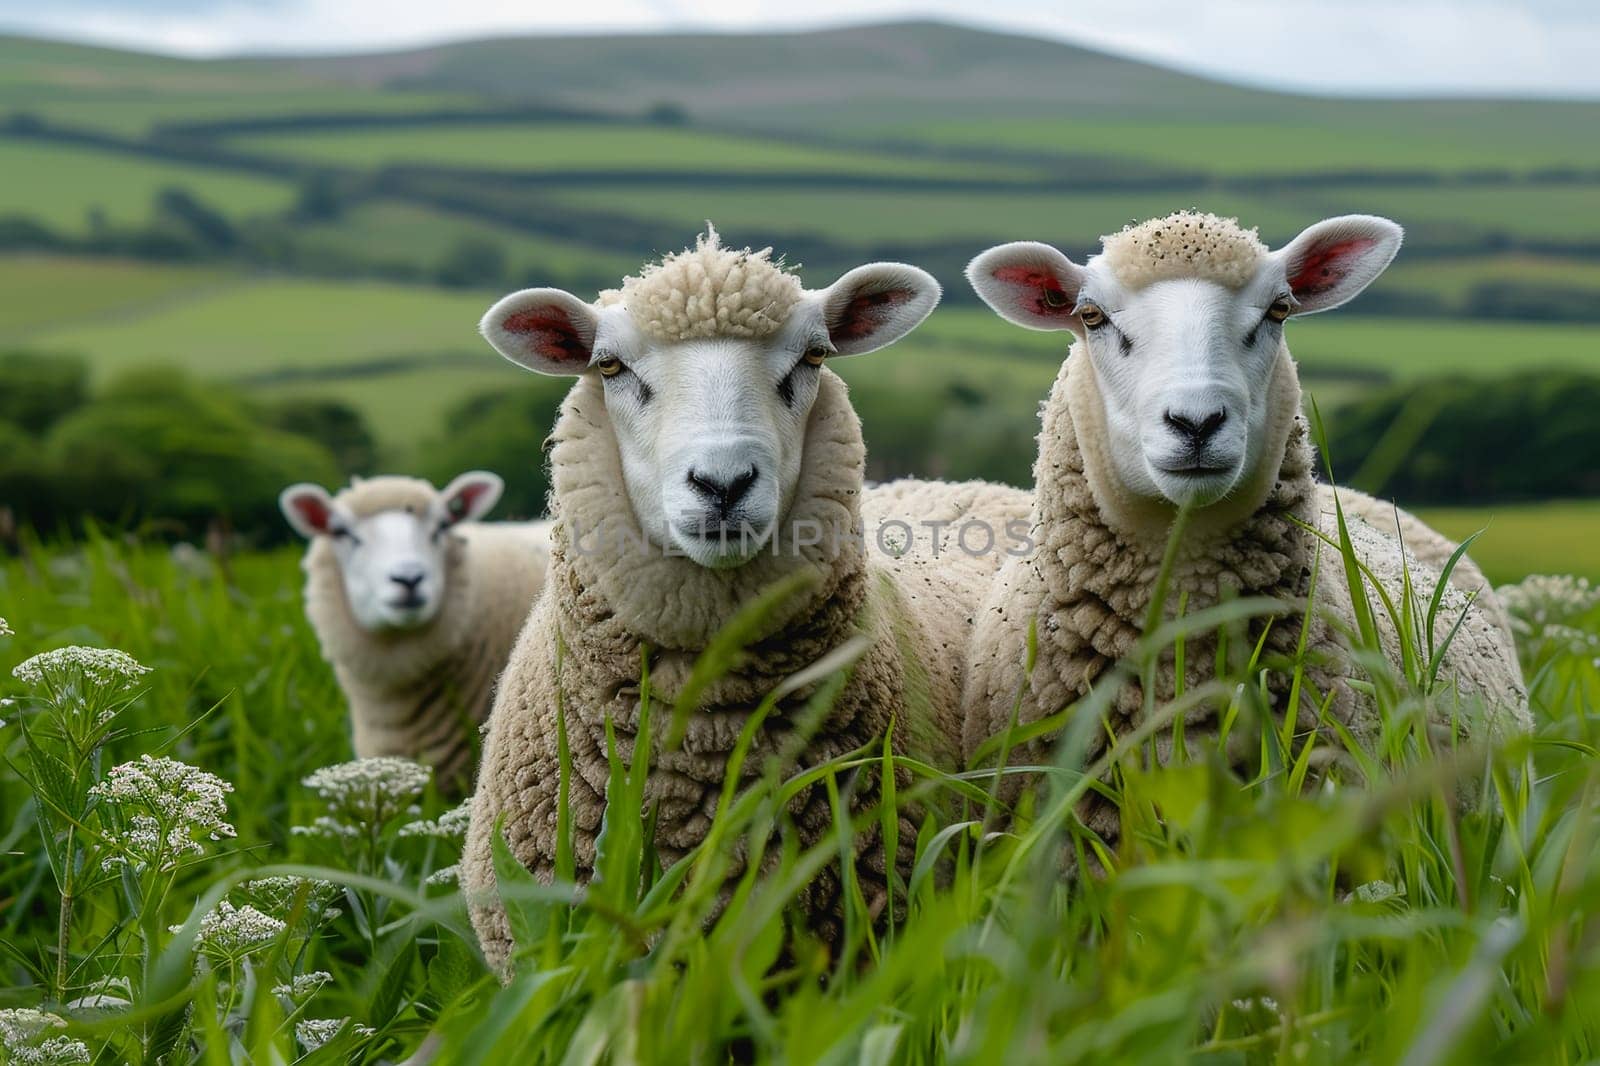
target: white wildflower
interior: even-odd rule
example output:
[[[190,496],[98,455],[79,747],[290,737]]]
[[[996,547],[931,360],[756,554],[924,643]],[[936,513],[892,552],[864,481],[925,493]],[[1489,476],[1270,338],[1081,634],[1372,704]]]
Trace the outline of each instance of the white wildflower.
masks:
[[[431,778],[431,769],[414,761],[396,757],[375,757],[360,759],[316,770],[302,781],[305,786],[314,790],[327,802],[328,813],[319,817],[309,827],[296,827],[299,832],[330,836],[358,836],[374,827],[380,827],[394,818],[411,810]]]
[[[304,901],[300,914],[300,926],[315,927],[338,916],[341,911],[329,905],[339,896],[340,888],[328,880],[289,875],[253,879],[240,887],[240,893],[244,899],[266,913],[280,915],[286,919],[295,912],[296,905],[304,892]]]
[[[237,835],[234,828],[227,820],[226,794],[234,787],[215,775],[174,759],[144,755],[137,761],[116,766],[89,791],[117,813],[124,825],[113,837],[125,853],[107,858],[103,864],[109,868],[131,858],[142,866],[172,869],[183,856],[202,854],[201,836],[214,841]]]
[[[356,838],[362,835],[362,830],[356,826],[325,815],[316,817],[311,824],[290,826],[291,835]]]
[[[1595,588],[1587,578],[1569,575],[1532,575],[1517,584],[1502,587],[1498,592],[1512,618],[1513,627],[1524,636],[1540,636],[1547,627],[1557,624],[1569,624],[1600,606],[1600,588]]]
[[[295,1029],[296,1038],[308,1052],[315,1050],[332,1040],[349,1026],[351,1033],[359,1038],[371,1037],[376,1032],[372,1027],[353,1023],[349,1017],[334,1019],[307,1019],[297,1023]]]
[[[123,686],[149,673],[150,669],[122,651],[78,646],[68,646],[35,655],[19,664],[12,671],[13,677],[26,683],[37,685],[69,680],[79,674],[92,683],[104,686]]]
[[[448,885],[457,883],[459,879],[459,864],[454,864],[440,869],[432,873],[424,880],[424,884],[430,886]]]
[[[33,1066],[44,1066],[48,1064],[89,1063],[92,1059],[88,1047],[83,1042],[52,1032],[66,1027],[66,1021],[58,1015],[30,1008],[0,1009],[0,1048],[5,1062]]]
[[[9,636],[14,635],[14,631],[12,630],[4,617],[0,617],[0,636]]]
[[[332,975],[325,971],[313,971],[294,976],[290,982],[275,985],[271,991],[275,995],[288,998],[296,1002],[300,1002],[310,998],[325,985],[332,981]]]
[[[435,820],[421,820],[405,824],[399,831],[400,836],[422,836],[446,839],[461,839],[465,836],[470,820],[470,799],[442,814]]]
[[[132,1002],[131,982],[126,978],[117,976],[107,976],[87,994],[65,1004],[70,1008],[75,1009],[119,1010],[131,1006]]]
[[[237,907],[223,899],[217,907],[201,919],[196,943],[205,953],[228,958],[238,958],[264,948],[274,939],[286,931],[287,925],[282,921],[268,915],[248,904]],[[169,927],[171,932],[176,933],[182,929],[182,925]]]

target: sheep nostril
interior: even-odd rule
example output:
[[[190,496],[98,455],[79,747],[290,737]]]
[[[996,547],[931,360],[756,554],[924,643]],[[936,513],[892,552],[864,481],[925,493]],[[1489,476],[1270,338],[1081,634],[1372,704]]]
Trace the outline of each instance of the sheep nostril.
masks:
[[[759,478],[757,467],[751,466],[746,472],[726,482],[702,475],[692,470],[688,472],[687,481],[694,490],[709,503],[715,504],[723,513],[731,510],[749,491]]]
[[[1215,411],[1199,420],[1170,411],[1164,412],[1163,420],[1174,431],[1186,438],[1190,446],[1199,447],[1208,442],[1227,421],[1227,413],[1225,409]]]
[[[407,590],[414,592],[424,579],[424,574],[407,572],[405,573],[394,573],[390,574],[390,580],[400,585]]]

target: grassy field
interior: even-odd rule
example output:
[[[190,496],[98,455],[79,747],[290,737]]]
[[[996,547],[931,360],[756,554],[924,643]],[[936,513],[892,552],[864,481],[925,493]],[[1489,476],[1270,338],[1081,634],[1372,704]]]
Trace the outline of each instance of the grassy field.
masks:
[[[720,134],[681,128],[570,122],[525,122],[430,129],[422,137],[413,129],[354,131],[347,130],[243,137],[232,143],[248,150],[320,162],[367,167],[407,163],[496,170],[548,171],[575,170],[665,171],[721,171],[792,174],[802,180],[811,172],[943,177],[1034,177],[1041,170],[923,159],[857,150],[835,150],[748,135]]]
[[[1339,781],[1302,792],[1282,770],[1232,770],[1197,728],[1188,735],[1194,760],[1148,770],[1132,744],[1104,765],[1125,817],[1122,842],[1100,851],[1096,876],[1062,879],[1061,855],[1096,844],[1071,813],[1087,784],[1083,729],[1067,731],[1036,805],[1001,834],[989,776],[911,767],[895,802],[922,826],[890,929],[870,919],[864,899],[847,895],[845,938],[826,946],[791,926],[798,886],[851,845],[842,827],[813,850],[767,845],[770,832],[788,841],[782,791],[798,772],[774,758],[717,818],[720,835],[665,870],[647,841],[648,814],[619,762],[593,890],[501,875],[520,945],[516,977],[505,987],[484,966],[455,885],[435,876],[459,855],[459,833],[429,824],[449,804],[393,766],[358,793],[313,788],[315,772],[349,758],[342,700],[301,614],[293,552],[214,559],[99,541],[0,561],[0,695],[5,864],[0,865],[0,1012],[42,1006],[70,1019],[51,1035],[60,1061],[210,1063],[225,1048],[231,1061],[319,1064],[400,1061],[426,1044],[441,1062],[764,1061],[904,1064],[1150,1061],[1363,1063],[1581,1062],[1599,1045],[1600,965],[1587,936],[1600,895],[1593,709],[1600,673],[1574,640],[1600,639],[1593,595],[1537,594],[1519,601],[1533,695],[1535,734],[1436,756],[1416,715],[1430,698],[1403,676],[1369,747],[1294,734],[1290,754],[1361,758]],[[167,826],[194,850],[167,869],[126,828],[147,799],[91,798],[90,786],[148,753],[182,762],[167,773],[214,774],[215,801],[194,797]],[[150,673],[90,679],[56,666],[49,686],[9,675],[27,657],[71,643],[124,650]],[[729,849],[769,847],[772,865],[725,910],[714,901]],[[1220,677],[1215,700],[1232,708],[1235,736],[1259,737],[1254,674]],[[4,1013],[8,1055],[35,1046],[25,1014]],[[856,760],[841,756],[808,771],[842,790]],[[253,913],[212,919],[217,931],[196,937],[199,920],[223,901]],[[358,830],[337,839],[300,830],[320,820]],[[91,995],[100,1009],[62,1005]]]
[[[147,221],[155,195],[164,188],[181,187],[240,217],[281,212],[293,203],[294,186],[283,181],[121,156],[93,149],[54,145],[0,136],[0,169],[7,177],[0,184],[0,215],[26,216],[68,233],[81,234],[89,230],[91,213],[99,211],[107,222],[131,224]]]
[[[1450,538],[1459,540],[1478,533],[1470,552],[1491,580],[1498,582],[1515,581],[1530,573],[1566,573],[1583,575],[1600,584],[1600,501],[1554,501],[1546,503],[1465,508],[1424,508],[1418,515]]]
[[[214,276],[202,271],[96,264],[86,270],[73,260],[28,257],[9,262],[0,258],[0,279],[17,298],[0,340],[86,354],[99,376],[154,362],[185,367],[203,375],[303,390],[326,386],[357,403],[393,445],[414,436],[418,425],[437,425],[439,413],[474,387],[503,380],[497,358],[475,334],[476,322],[498,292],[454,291],[388,283]],[[1559,324],[1483,323],[1348,316],[1312,317],[1292,327],[1290,343],[1321,403],[1331,399],[1319,390],[1353,371],[1398,380],[1441,374],[1488,375],[1561,367],[1600,370],[1600,353],[1591,327]],[[1007,382],[1042,399],[1065,351],[1064,339],[1010,327],[983,308],[953,307],[939,310],[924,327],[890,351],[839,364],[843,375],[891,379],[895,374]],[[134,292],[101,282],[124,275],[142,279]],[[79,287],[95,291],[95,302],[84,306],[66,295]],[[293,377],[316,370],[313,385],[293,385]],[[430,386],[406,396],[407,383]],[[460,365],[460,375],[436,364]]]
[[[1286,125],[1281,114],[1243,121],[1206,117],[1161,120],[1127,115],[938,121],[874,131],[945,144],[984,145],[1015,149],[1123,157],[1226,174],[1286,174],[1364,169],[1381,160],[1384,168],[1459,171],[1508,166],[1516,172],[1547,166],[1592,166],[1600,161],[1600,148],[1589,134],[1600,133],[1600,113],[1592,106],[1574,110],[1565,121],[1548,113],[1526,111],[1485,118],[1462,105],[1455,113],[1420,114],[1418,106],[1402,109],[1308,101],[1295,108],[1299,122]]]
[[[380,786],[341,793],[310,775],[351,758],[347,708],[301,611],[297,550],[228,555],[141,542],[125,528],[51,544],[11,530],[10,498],[0,504],[0,1063],[35,1061],[38,1040],[55,1038],[56,1061],[139,1064],[436,1062],[937,1064],[1154,1062],[1344,1064],[1584,1063],[1600,1057],[1600,754],[1600,597],[1573,578],[1510,592],[1535,724],[1531,738],[1478,728],[1464,741],[1424,722],[1448,714],[1451,677],[1376,668],[1371,734],[1299,731],[1273,718],[1263,679],[1305,663],[1233,663],[1190,700],[1230,737],[1188,733],[1190,758],[1155,767],[1137,735],[1097,765],[1083,756],[1116,675],[1056,722],[1067,730],[1033,799],[1004,809],[989,771],[904,764],[885,803],[802,851],[787,824],[802,770],[759,748],[708,844],[666,869],[650,842],[643,765],[615,765],[594,883],[580,889],[565,856],[551,885],[502,869],[521,958],[509,985],[487,971],[450,872],[462,844],[435,789],[390,766]],[[935,267],[950,297],[967,295],[959,264],[993,241],[1041,238],[1081,258],[1121,223],[1191,205],[1240,216],[1275,244],[1333,212],[1388,212],[1408,227],[1412,243],[1377,291],[1432,302],[1431,318],[1370,304],[1293,323],[1288,338],[1324,415],[1391,382],[1600,370],[1600,326],[1474,317],[1483,287],[1560,290],[1568,312],[1600,292],[1600,102],[1329,100],[1250,90],[1048,41],[911,22],[798,35],[531,38],[470,42],[384,55],[193,61],[0,36],[0,125],[23,115],[124,138],[116,150],[0,134],[0,218],[20,216],[97,250],[23,236],[0,254],[0,347],[82,355],[97,386],[152,363],[180,367],[264,401],[345,400],[375,431],[383,471],[411,471],[443,453],[444,415],[467,399],[528,387],[475,333],[480,314],[504,291],[537,284],[592,290],[691,240],[709,217],[735,242],[789,239],[813,287],[852,263],[894,257]],[[948,303],[893,349],[834,363],[862,407],[871,459],[934,477],[1003,468],[1025,481],[1038,414],[1068,338],[1016,329],[970,301]],[[1600,501],[1423,510],[1445,535],[1481,534],[1472,554],[1496,584],[1550,572],[1600,578]],[[886,913],[847,880],[839,941],[807,935],[794,907],[802,885],[897,812],[918,825]],[[89,788],[146,753],[219,775],[181,814],[223,819],[227,833],[135,821],[149,799]],[[246,148],[319,175],[165,161],[160,126],[267,119],[286,128],[191,134],[185,152]],[[123,649],[151,672],[31,680],[23,660],[68,645]],[[154,235],[153,199],[176,186],[227,218],[237,232],[224,244],[165,217]],[[876,747],[808,768],[842,802],[886,766]],[[188,444],[172,416],[116,400],[93,421]],[[1106,847],[1076,817],[1090,788],[1110,790],[1125,832]],[[509,407],[530,441],[501,472],[512,482],[540,465],[548,411]],[[969,193],[905,188],[912,178],[1038,180],[1037,191]],[[613,121],[510,121],[507,108],[597,108]],[[0,477],[63,436],[23,433],[18,415]],[[769,858],[724,909],[717,900],[728,862]],[[221,901],[260,909],[233,943],[217,933]],[[411,185],[383,168],[410,162],[462,173]],[[710,191],[649,175],[705,169],[730,176]],[[153,235],[168,240],[142,262],[109,255]],[[542,172],[539,186],[472,177],[471,171]],[[837,663],[811,679],[819,707],[838,689]],[[47,1032],[23,1010],[43,1007],[71,1020]],[[1047,184],[1073,180],[1129,191],[1073,192]],[[1150,656],[1175,655],[1191,615]],[[268,874],[302,878],[272,891],[247,882]],[[641,124],[650,110],[677,113],[683,125]],[[148,839],[186,854],[139,858]],[[623,171],[602,185],[561,173]],[[1063,855],[1095,874],[1062,878]],[[99,432],[108,459],[126,435]],[[864,187],[823,185],[837,171]]]

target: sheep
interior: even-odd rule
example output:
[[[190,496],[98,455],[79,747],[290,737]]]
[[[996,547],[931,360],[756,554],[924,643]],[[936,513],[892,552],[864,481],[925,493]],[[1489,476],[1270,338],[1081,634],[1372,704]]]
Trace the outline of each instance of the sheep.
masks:
[[[281,493],[279,506],[292,528],[311,542],[303,558],[305,611],[350,706],[354,752],[358,756],[400,755],[430,764],[445,792],[463,792],[470,785],[477,727],[491,708],[494,684],[519,630],[541,590],[548,561],[548,529],[546,523],[479,523],[500,497],[504,482],[491,472],[462,473],[440,492],[425,480],[407,477],[358,478],[335,496],[313,483],[294,484]]]
[[[1295,364],[1282,337],[1289,316],[1327,310],[1351,300],[1388,266],[1402,239],[1400,226],[1373,216],[1343,216],[1314,224],[1276,253],[1230,219],[1182,211],[1103,238],[1103,252],[1081,267],[1049,245],[1023,241],[993,248],[973,259],[966,274],[982,299],[1003,318],[1031,329],[1072,331],[1077,338],[1044,406],[1032,517],[1037,553],[1007,562],[992,583],[970,646],[963,741],[969,758],[1016,717],[1025,724],[1056,713],[1080,698],[1141,636],[1171,528],[1182,506],[1188,522],[1174,563],[1167,610],[1183,595],[1190,614],[1232,595],[1267,596],[1295,606],[1312,602],[1308,685],[1299,706],[1287,708],[1287,680],[1275,677],[1277,707],[1306,731],[1320,725],[1312,689],[1331,699],[1331,714],[1360,739],[1376,734],[1376,714],[1349,681],[1354,668],[1345,634],[1354,629],[1353,607],[1339,555],[1312,530],[1337,538],[1332,489],[1318,488]],[[1458,588],[1446,587],[1443,617],[1465,616],[1440,675],[1486,705],[1490,729],[1526,729],[1529,715],[1515,649],[1495,615]],[[1447,542],[1408,515],[1400,523],[1409,550],[1403,556],[1387,506],[1340,489],[1356,551],[1396,599],[1407,570],[1424,603],[1440,578],[1411,548],[1432,562],[1448,555]],[[1136,680],[1118,688],[1090,756],[1139,721],[1144,692]],[[1213,632],[1186,640],[1184,689],[1192,690],[1214,672],[1217,637]],[[1264,654],[1292,658],[1301,635],[1299,623],[1268,625]],[[1090,828],[1114,840],[1118,812],[1100,796],[1091,796],[1082,815]],[[1175,657],[1169,648],[1155,676],[1157,702],[1171,700],[1176,689]],[[1381,618],[1381,643],[1392,663],[1401,661],[1398,634]],[[1030,628],[1037,633],[1035,668],[1023,676]],[[1186,717],[1191,737],[1208,726],[1197,709]],[[1158,757],[1171,757],[1171,733],[1155,738]],[[1034,743],[1013,753],[1034,762],[1046,754]],[[1002,794],[1014,795],[1021,782],[1011,774]]]
[[[489,963],[505,974],[513,945],[493,872],[491,838],[501,820],[511,852],[542,881],[554,877],[558,794],[558,727],[563,725],[572,767],[569,802],[578,880],[591,878],[608,777],[606,726],[614,727],[620,756],[630,762],[640,722],[641,653],[648,649],[652,705],[671,706],[710,639],[748,602],[779,580],[802,574],[810,583],[758,627],[743,662],[704,693],[679,746],[653,745],[645,796],[657,806],[655,847],[670,863],[704,840],[723,784],[726,759],[749,715],[781,682],[864,633],[866,647],[801,758],[813,765],[892,734],[895,749],[953,769],[960,761],[960,674],[973,611],[996,566],[993,555],[956,553],[934,566],[929,543],[894,545],[898,554],[871,551],[861,515],[885,518],[923,509],[955,524],[977,515],[1022,519],[1027,495],[994,485],[894,485],[863,494],[864,444],[844,383],[824,363],[881,349],[909,332],[931,312],[941,292],[935,279],[913,266],[879,262],[852,269],[826,289],[810,291],[770,251],[726,248],[710,227],[693,248],[667,256],[591,304],[558,289],[522,290],[493,305],[481,330],[501,355],[535,372],[577,377],[550,437],[553,531],[548,587],[510,657],[491,720],[460,873],[474,924]],[[790,736],[814,684],[787,694],[757,733],[746,779]],[[791,811],[803,845],[819,841],[834,821],[823,788],[808,789]],[[870,832],[861,838],[861,884],[881,904],[887,893],[886,861]],[[829,870],[807,889],[802,904],[825,934],[841,881]],[[858,806],[876,801],[877,784],[858,778],[852,796]]]

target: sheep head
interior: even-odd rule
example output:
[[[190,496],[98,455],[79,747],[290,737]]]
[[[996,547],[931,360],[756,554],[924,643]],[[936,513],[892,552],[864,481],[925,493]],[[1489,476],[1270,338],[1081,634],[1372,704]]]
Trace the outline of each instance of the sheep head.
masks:
[[[1050,245],[1022,242],[998,246],[973,259],[966,274],[982,299],[1003,318],[1031,329],[1072,331],[1086,353],[1099,399],[1110,467],[1123,494],[1198,508],[1217,503],[1282,455],[1266,455],[1273,445],[1268,427],[1284,419],[1272,387],[1280,363],[1287,360],[1282,331],[1288,317],[1331,309],[1355,297],[1389,265],[1402,242],[1400,226],[1375,216],[1345,216],[1319,221],[1276,252],[1231,219],[1182,211],[1103,238],[1103,251],[1080,267]]]
[[[531,289],[509,295],[491,307],[480,325],[485,338],[506,358],[541,374],[598,376],[619,454],[626,491],[640,529],[655,547],[680,552],[704,567],[737,567],[761,550],[790,508],[803,464],[806,427],[826,360],[874,351],[902,337],[927,317],[940,297],[939,285],[929,274],[905,264],[877,263],[854,268],[824,290],[808,290],[766,250],[728,249],[710,228],[694,248],[665,258],[591,304],[558,289]]]
[[[472,471],[457,477],[441,491],[421,479],[395,477],[360,479],[334,497],[315,483],[292,484],[280,494],[280,507],[291,527],[307,539],[325,538],[330,543],[351,615],[362,629],[373,632],[418,630],[435,620],[445,599],[452,550],[458,546],[457,524],[483,516],[495,505],[503,489],[503,480],[490,472]]]

